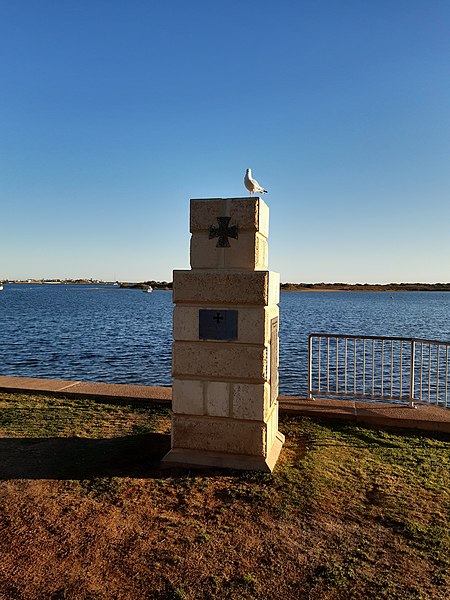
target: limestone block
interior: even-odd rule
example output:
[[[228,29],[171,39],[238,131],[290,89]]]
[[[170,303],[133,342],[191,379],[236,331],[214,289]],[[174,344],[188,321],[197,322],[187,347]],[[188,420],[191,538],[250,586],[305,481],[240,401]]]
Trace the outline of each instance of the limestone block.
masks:
[[[210,240],[206,232],[202,232],[202,234],[195,234],[191,236],[190,245],[190,265],[192,269],[224,269],[224,260],[225,251],[229,251],[233,248],[216,248],[217,239],[212,239]],[[236,243],[236,240],[230,240],[230,243]]]
[[[267,307],[242,307],[238,309],[238,343],[244,343],[269,344],[270,340],[270,321],[279,314],[278,306],[274,305]],[[199,314],[200,308],[191,306],[180,305],[175,307],[173,314],[173,336],[175,340],[186,341],[199,341]],[[205,309],[217,309],[217,306],[201,306]],[[225,309],[228,307],[220,307]]]
[[[255,270],[263,270],[267,269],[268,265],[268,244],[267,239],[260,235],[261,234],[256,234],[256,238],[255,255]]]
[[[199,307],[183,306],[175,306],[173,313],[173,336],[174,340],[194,341],[199,340]]]
[[[206,412],[209,416],[228,417],[230,413],[230,383],[208,381],[210,382],[205,382],[206,398]]]
[[[227,204],[227,199],[219,198],[213,198],[209,199],[190,199],[190,232],[203,231],[209,230],[210,226],[217,226],[217,217],[225,216],[229,216],[229,201]]]
[[[230,271],[200,270],[196,271],[188,270],[174,270],[173,275],[174,280],[173,299],[174,304],[214,305],[235,307],[244,305],[265,306],[279,303],[279,293],[280,277],[278,273],[267,271]]]
[[[238,341],[244,343],[249,343],[264,344],[268,343],[268,338],[269,332],[267,328],[270,321],[267,315],[273,313],[278,310],[278,307],[244,307],[239,309],[238,316]]]
[[[213,380],[222,379],[238,379],[244,382],[262,382],[267,381],[268,366],[267,361],[267,348],[263,346],[253,346],[226,342],[193,342],[175,341],[173,347],[173,356],[172,369],[174,378],[191,377],[195,379],[208,378]]]
[[[268,305],[279,304],[280,298],[280,274],[277,272],[270,272],[268,296]]]
[[[240,229],[248,229],[257,231],[267,239],[269,232],[269,208],[262,198],[258,197],[249,198],[250,197],[240,198],[231,199],[230,216],[238,225]]]
[[[271,323],[273,318],[279,317],[279,309],[278,305],[274,304],[275,305],[271,305],[265,309],[265,316],[266,320],[265,325],[266,339],[266,343],[271,343],[271,338],[270,340],[271,332]]]
[[[267,426],[267,441],[268,447],[271,447],[275,440],[278,433],[278,403],[276,403],[271,407],[271,411],[266,420]]]
[[[172,409],[174,413],[179,413],[196,415],[200,415],[204,414],[204,409],[203,390],[204,382],[197,380],[185,380],[176,378],[173,380],[172,391]]]
[[[258,422],[195,416],[191,416],[174,414],[172,418],[172,447],[239,454],[265,456],[266,450],[266,425]]]
[[[217,247],[218,238],[209,238],[209,231],[201,231],[193,234],[191,238],[190,247],[190,264],[192,269],[231,269],[254,270],[263,270],[267,269],[268,263],[268,243],[266,239],[258,233],[250,231],[239,231],[239,235],[238,239],[229,238],[230,247]]]
[[[166,468],[182,468],[182,467],[203,469],[206,467],[259,471],[266,472],[272,472],[275,466],[285,440],[284,435],[278,432],[275,437],[272,447],[267,450],[264,456],[218,452],[211,451],[177,448],[172,448],[168,454],[164,457],[161,463],[161,467]]]
[[[198,336],[199,327],[198,323],[199,317],[199,311],[200,309],[195,306],[176,306],[173,310],[173,318],[172,322],[173,332],[173,340],[179,340],[194,341],[199,339]]]
[[[254,420],[263,421],[270,402],[270,384],[265,384],[232,383],[232,417],[237,419]]]
[[[239,231],[250,230],[248,231],[258,232],[266,238],[268,237],[269,229],[269,209],[266,203],[259,197],[246,197],[242,198],[191,199],[190,204],[190,232],[209,231],[210,226],[217,227],[217,217],[230,217],[230,226],[234,225],[238,226]]]

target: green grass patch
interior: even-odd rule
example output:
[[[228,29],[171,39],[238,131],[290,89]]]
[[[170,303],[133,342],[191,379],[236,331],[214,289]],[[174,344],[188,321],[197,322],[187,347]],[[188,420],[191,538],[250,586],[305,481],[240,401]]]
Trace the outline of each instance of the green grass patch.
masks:
[[[162,419],[167,417],[167,408],[146,402],[121,400],[109,401],[89,398],[51,397],[38,394],[0,394],[0,430],[3,437],[27,437],[31,438],[66,437],[76,436],[93,438],[104,437],[115,437],[120,435],[141,434],[158,431]]]

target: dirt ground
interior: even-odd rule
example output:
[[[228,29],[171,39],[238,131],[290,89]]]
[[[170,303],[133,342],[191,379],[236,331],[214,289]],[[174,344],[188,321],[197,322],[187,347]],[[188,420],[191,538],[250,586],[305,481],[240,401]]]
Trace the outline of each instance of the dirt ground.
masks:
[[[328,424],[289,417],[282,419],[280,428],[288,438],[273,474],[208,471],[160,471],[159,462],[169,448],[170,416],[166,408],[151,406],[0,394],[0,596],[1,600],[42,599],[280,599],[445,599],[450,597],[450,437],[376,431],[338,423]]]

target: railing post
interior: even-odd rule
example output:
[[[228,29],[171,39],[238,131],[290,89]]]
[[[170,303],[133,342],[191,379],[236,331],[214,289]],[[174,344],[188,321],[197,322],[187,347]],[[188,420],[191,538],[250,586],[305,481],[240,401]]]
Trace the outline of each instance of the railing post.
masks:
[[[410,367],[410,374],[409,397],[409,408],[416,408],[414,401],[415,386],[414,385],[415,363],[415,340],[411,340],[411,344]]]
[[[310,400],[313,399],[312,394],[312,348],[313,350],[312,341],[312,335],[310,335],[308,341],[308,363],[309,361],[308,368],[308,393],[307,397],[309,401]],[[320,378],[320,374],[319,372],[319,376]]]

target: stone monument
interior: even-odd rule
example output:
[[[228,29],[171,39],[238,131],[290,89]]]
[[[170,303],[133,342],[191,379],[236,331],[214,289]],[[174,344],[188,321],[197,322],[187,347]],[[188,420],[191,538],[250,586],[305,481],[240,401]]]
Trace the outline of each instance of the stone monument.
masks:
[[[190,258],[191,270],[176,270],[173,274],[174,317],[173,322],[173,405],[171,449],[162,462],[162,466],[217,467],[250,470],[271,471],[277,460],[285,438],[278,430],[278,372],[279,274],[268,271],[268,244],[269,208],[260,197],[194,200],[190,201],[190,225],[191,239]]]

